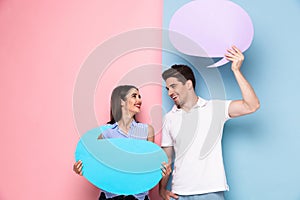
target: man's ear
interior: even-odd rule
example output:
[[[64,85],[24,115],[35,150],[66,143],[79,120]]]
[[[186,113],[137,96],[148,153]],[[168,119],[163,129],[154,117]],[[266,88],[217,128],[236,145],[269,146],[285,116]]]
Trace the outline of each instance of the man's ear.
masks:
[[[187,80],[185,84],[186,84],[186,85],[189,90],[192,89],[193,89],[193,84],[191,80]]]

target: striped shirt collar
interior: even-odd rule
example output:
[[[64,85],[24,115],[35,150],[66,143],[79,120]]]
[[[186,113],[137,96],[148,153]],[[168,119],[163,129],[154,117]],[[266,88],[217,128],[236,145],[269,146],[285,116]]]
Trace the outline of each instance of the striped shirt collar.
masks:
[[[133,120],[130,125],[130,127],[133,127],[137,125],[138,124],[133,118]],[[119,128],[119,126],[117,122],[116,122],[112,125],[112,129]]]

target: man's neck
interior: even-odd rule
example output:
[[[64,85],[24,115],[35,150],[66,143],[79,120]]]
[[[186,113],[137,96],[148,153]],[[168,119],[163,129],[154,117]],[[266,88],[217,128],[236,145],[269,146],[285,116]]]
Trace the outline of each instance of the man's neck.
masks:
[[[187,112],[189,111],[197,104],[198,100],[198,97],[195,93],[193,94],[189,97],[187,99],[189,100],[183,105],[182,105],[181,109],[182,109]]]

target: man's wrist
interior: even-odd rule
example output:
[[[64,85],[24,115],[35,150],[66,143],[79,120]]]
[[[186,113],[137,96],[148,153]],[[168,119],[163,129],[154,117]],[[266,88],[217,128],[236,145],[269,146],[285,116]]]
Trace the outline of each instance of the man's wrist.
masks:
[[[241,74],[241,73],[240,69],[232,69],[232,72],[235,74]]]

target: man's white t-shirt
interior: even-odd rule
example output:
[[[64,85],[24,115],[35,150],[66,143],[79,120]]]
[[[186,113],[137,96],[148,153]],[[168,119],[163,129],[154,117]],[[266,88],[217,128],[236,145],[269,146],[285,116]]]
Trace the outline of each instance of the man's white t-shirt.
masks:
[[[181,195],[188,195],[201,194],[220,191],[224,191],[229,189],[226,181],[226,177],[223,162],[221,141],[224,123],[230,118],[228,114],[228,108],[231,101],[223,100],[211,100],[207,101],[199,97],[197,104],[188,112],[185,111],[174,106],[170,112],[166,114],[164,122],[161,147],[167,147],[174,146],[175,158],[172,183],[172,192]]]

